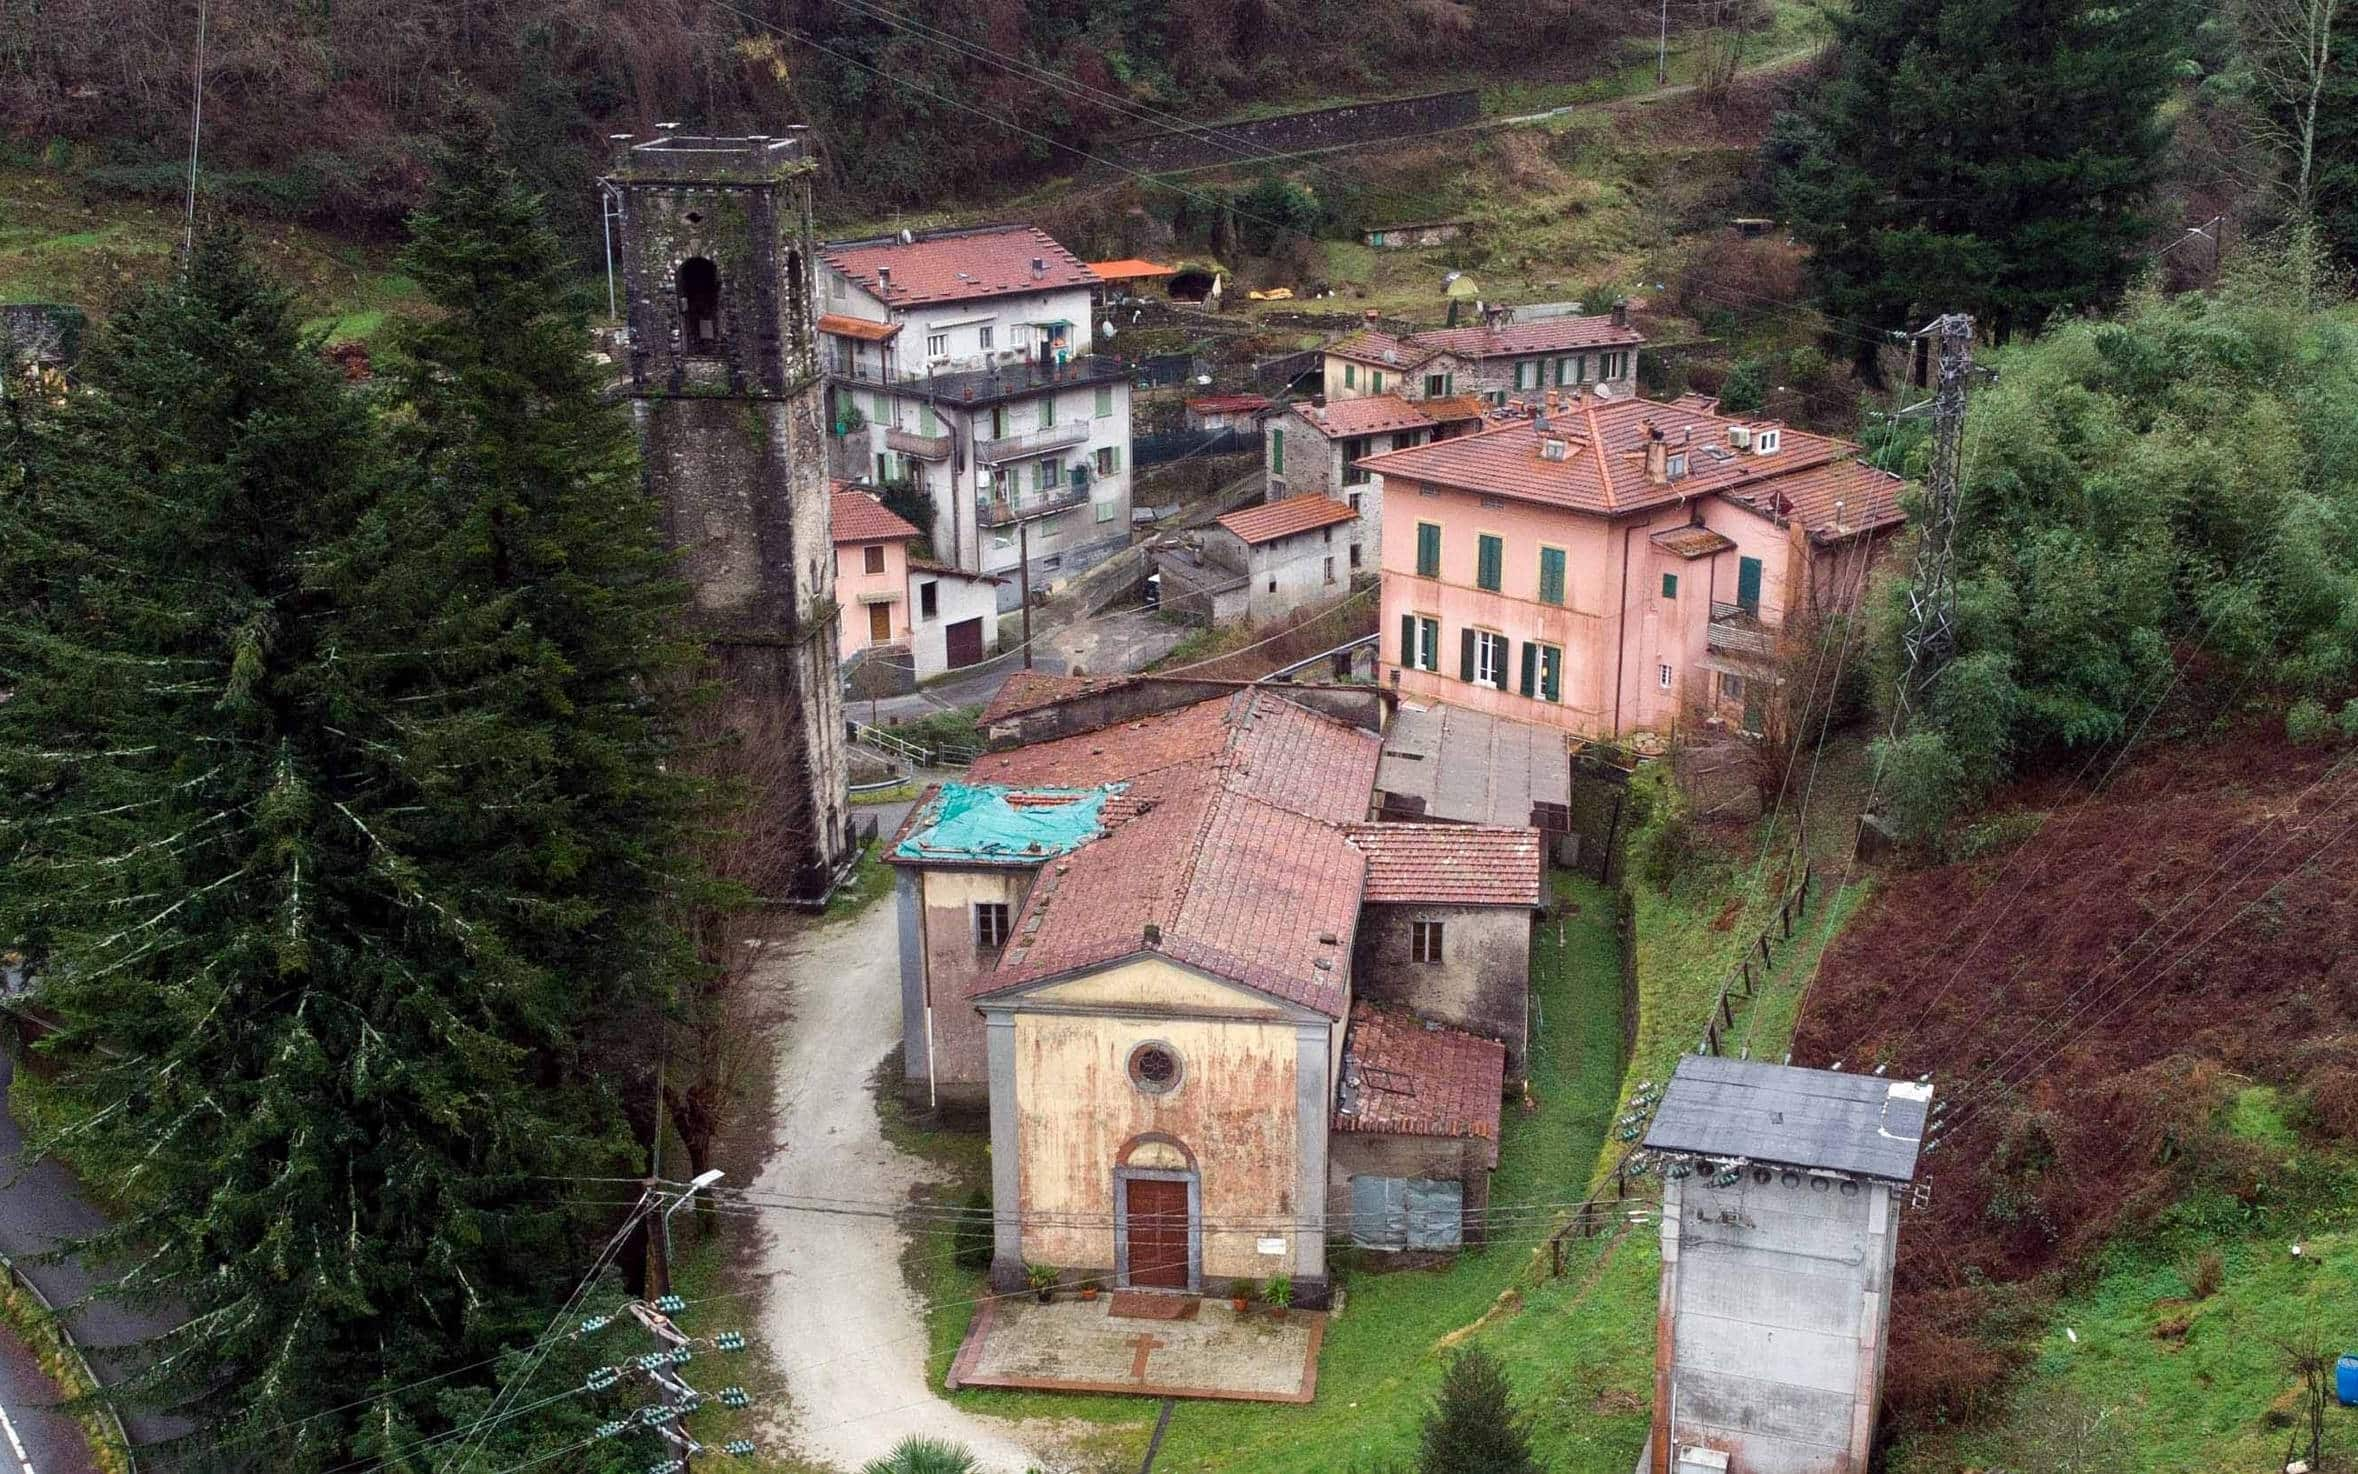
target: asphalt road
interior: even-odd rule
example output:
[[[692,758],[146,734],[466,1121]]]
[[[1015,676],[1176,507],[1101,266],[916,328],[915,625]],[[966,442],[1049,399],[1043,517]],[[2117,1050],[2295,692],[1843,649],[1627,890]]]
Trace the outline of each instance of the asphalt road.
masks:
[[[78,1262],[34,1263],[33,1259],[63,1241],[101,1228],[106,1220],[70,1171],[53,1159],[25,1164],[23,1134],[12,1116],[0,1110],[0,1247],[54,1305],[72,1305],[91,1289],[95,1277]],[[121,1360],[108,1351],[126,1351],[177,1323],[173,1310],[101,1301],[73,1310],[66,1319],[103,1382],[112,1376]],[[125,1411],[126,1430],[135,1446],[186,1433],[190,1424],[168,1414]],[[0,1099],[12,1080],[16,1061],[0,1048]],[[18,1474],[2,1461],[0,1474]],[[40,1474],[50,1474],[45,1465],[36,1465]]]
[[[64,1394],[40,1367],[32,1351],[7,1332],[0,1329],[0,1474],[96,1474],[97,1468],[87,1442],[75,1420],[53,1407]]]

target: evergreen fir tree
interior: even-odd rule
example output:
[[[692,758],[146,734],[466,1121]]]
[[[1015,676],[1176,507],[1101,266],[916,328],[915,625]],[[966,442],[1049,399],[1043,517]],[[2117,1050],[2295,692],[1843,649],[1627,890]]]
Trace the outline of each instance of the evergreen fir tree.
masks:
[[[233,239],[206,233],[178,280],[130,301],[100,338],[57,428],[42,496],[10,498],[0,533],[43,551],[38,596],[0,609],[0,660],[15,688],[0,716],[0,935],[29,948],[55,1015],[71,1154],[129,1209],[109,1231],[74,1248],[118,1267],[107,1293],[183,1304],[187,1324],[150,1349],[140,1389],[184,1404],[218,1457],[292,1471],[330,1469],[356,1454],[419,1469],[442,1455],[419,1444],[487,1401],[490,1376],[467,1365],[535,1336],[587,1266],[555,1179],[635,1168],[639,1157],[588,1051],[627,1008],[660,1005],[685,956],[660,909],[691,793],[667,771],[666,705],[681,653],[665,631],[676,597],[618,418],[597,405],[579,316],[556,291],[555,248],[507,189],[471,192],[462,177],[422,226],[412,268],[449,313],[419,335],[385,413],[400,459]],[[534,1415],[570,1428],[596,1409],[563,1399]],[[485,1441],[512,1446],[537,1425],[518,1419]]]
[[[1458,1353],[1445,1369],[1436,1405],[1427,1416],[1420,1438],[1419,1474],[1540,1474],[1529,1444],[1530,1418],[1516,1410],[1503,1368],[1495,1357],[1477,1347]]]
[[[1837,68],[1807,105],[1803,157],[1785,175],[1783,197],[1796,234],[1812,248],[1810,272],[1818,306],[1845,324],[1844,343],[1864,372],[1874,373],[1868,329],[1911,327],[1943,310],[1971,310],[2001,342],[2016,331],[2035,332],[2053,313],[2100,307],[2116,299],[2140,266],[2135,251],[2151,232],[2146,207],[2160,171],[2167,131],[2158,115],[2189,33],[2185,0],[1862,0],[1840,17]]]

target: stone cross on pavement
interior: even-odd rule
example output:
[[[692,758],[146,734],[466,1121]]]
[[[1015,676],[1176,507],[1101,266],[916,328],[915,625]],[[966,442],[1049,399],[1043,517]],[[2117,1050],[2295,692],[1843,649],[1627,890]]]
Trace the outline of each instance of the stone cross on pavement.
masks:
[[[1134,1351],[1131,1375],[1133,1381],[1142,1383],[1146,1381],[1148,1359],[1152,1351],[1160,1348],[1166,1344],[1161,1338],[1150,1332],[1142,1332],[1131,1338]]]

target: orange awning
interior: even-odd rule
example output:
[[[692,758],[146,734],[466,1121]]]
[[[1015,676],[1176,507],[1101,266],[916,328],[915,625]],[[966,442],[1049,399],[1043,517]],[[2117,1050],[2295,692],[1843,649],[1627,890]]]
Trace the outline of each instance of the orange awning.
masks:
[[[1110,281],[1144,279],[1175,275],[1179,268],[1138,258],[1124,259],[1087,263],[1089,270],[1101,280]]]
[[[817,326],[820,332],[868,341],[881,342],[894,338],[901,329],[900,324],[876,322],[838,315],[828,314],[818,318]]]

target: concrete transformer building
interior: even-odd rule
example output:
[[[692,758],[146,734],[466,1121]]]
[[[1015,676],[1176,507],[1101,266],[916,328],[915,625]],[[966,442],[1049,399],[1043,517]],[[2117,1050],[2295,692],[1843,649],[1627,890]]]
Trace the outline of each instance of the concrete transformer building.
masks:
[[[784,886],[796,900],[823,897],[849,845],[824,398],[812,308],[810,181],[816,165],[809,139],[798,128],[780,136],[706,137],[667,133],[624,144],[605,183],[620,203],[616,261],[627,291],[629,332],[626,394],[644,451],[644,472],[690,592],[689,619],[712,653],[723,691],[721,718],[745,743],[750,831],[794,860]]]
[[[1885,1356],[1899,1219],[1929,1118],[1931,1086],[1879,1077],[1698,1055],[1681,1059],[1642,1145],[1665,1168],[1654,1421],[1642,1474],[1863,1474],[1869,1466]]]

